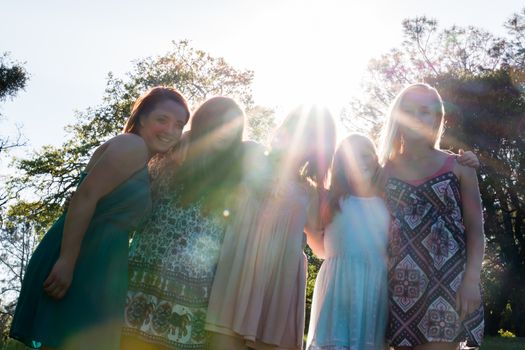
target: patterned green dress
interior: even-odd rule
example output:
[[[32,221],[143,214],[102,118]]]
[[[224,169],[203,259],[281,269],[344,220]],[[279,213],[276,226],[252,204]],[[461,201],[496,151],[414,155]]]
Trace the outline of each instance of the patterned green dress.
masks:
[[[61,347],[78,349],[82,343],[95,341],[92,348],[103,349],[118,349],[127,287],[127,279],[128,233],[134,229],[140,219],[151,209],[151,197],[148,170],[144,167],[133,175],[98,202],[93,217],[85,234],[76,264],[72,283],[65,297],[57,301],[47,296],[43,289],[43,283],[49,274],[59,255],[64,225],[65,213],[58,219],[44,237],[29,261],[10,332],[10,336],[34,348],[42,346],[57,348]],[[81,180],[85,177],[83,173]]]
[[[201,214],[200,203],[195,203],[186,207],[180,206],[177,200],[177,194],[165,190],[154,203],[151,218],[135,235],[131,244],[129,258],[129,284],[125,310],[125,324],[123,335],[134,337],[145,342],[156,344],[175,349],[203,349],[206,345],[205,319],[210,292],[223,238],[225,222],[224,218],[212,215],[208,216]]]

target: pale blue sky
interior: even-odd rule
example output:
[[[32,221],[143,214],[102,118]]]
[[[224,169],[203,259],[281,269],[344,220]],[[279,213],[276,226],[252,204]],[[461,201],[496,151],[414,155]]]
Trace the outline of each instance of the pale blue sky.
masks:
[[[4,0],[0,5],[2,16],[0,23],[0,52],[10,51],[12,58],[26,62],[26,67],[31,76],[26,91],[0,106],[5,118],[0,124],[2,136],[11,129],[13,124],[20,123],[31,146],[17,152],[19,156],[45,144],[59,145],[64,139],[63,126],[74,122],[73,111],[100,104],[108,71],[120,76],[130,69],[132,60],[162,54],[169,50],[172,40],[189,39],[195,47],[222,57],[236,67],[255,71],[254,92],[256,103],[286,109],[313,96],[337,109],[358,91],[360,79],[368,60],[401,43],[401,19],[422,15],[436,18],[441,26],[460,25],[474,25],[501,35],[505,33],[502,24],[513,13],[525,6],[522,0],[486,1],[463,0],[419,1],[370,0],[362,1],[312,0],[304,1],[282,0],[250,1],[232,0],[210,1],[197,0],[183,1],[174,0],[128,1],[94,0],[87,1],[55,0]]]

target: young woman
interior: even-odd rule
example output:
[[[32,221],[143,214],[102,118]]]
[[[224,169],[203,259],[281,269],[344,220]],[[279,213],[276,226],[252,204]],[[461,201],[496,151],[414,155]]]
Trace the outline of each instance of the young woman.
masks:
[[[125,326],[123,330],[122,349],[204,349],[207,341],[204,325],[209,296],[226,224],[233,212],[231,203],[240,179],[244,146],[242,139],[244,124],[244,113],[234,100],[224,97],[215,97],[204,102],[195,112],[191,120],[191,128],[186,139],[184,160],[174,172],[161,172],[151,217],[134,235],[129,254],[129,285],[125,310]]]
[[[262,151],[251,160],[257,167],[247,172],[244,183],[244,192],[239,196],[236,213],[228,225],[210,298],[206,327],[211,333],[210,341],[213,349],[245,349],[249,347],[257,349],[302,349],[305,308],[306,269],[306,258],[302,250],[306,244],[303,232],[307,223],[307,211],[313,204],[317,205],[316,192],[323,187],[335,145],[335,126],[330,113],[325,109],[317,107],[300,107],[290,113],[276,132],[271,145],[271,150],[265,157]]]
[[[352,349],[375,350],[385,349],[385,330],[388,311],[387,302],[387,260],[386,256],[390,216],[376,184],[376,175],[380,168],[375,146],[369,138],[361,134],[352,134],[343,140],[335,154],[331,174],[331,183],[326,202],[323,206],[324,232],[320,235],[309,234],[308,243],[316,255],[325,259],[317,276],[314,291],[307,345],[308,350]]]
[[[415,84],[407,87],[394,100],[383,134],[382,145],[380,149],[380,161],[384,164],[387,177],[385,191],[387,205],[392,216],[391,235],[389,246],[389,289],[390,319],[387,336],[393,346],[402,349],[457,349],[461,343],[466,341],[469,345],[480,346],[483,334],[483,311],[480,292],[480,274],[484,251],[484,243],[481,200],[475,170],[457,163],[455,157],[438,149],[445,119],[442,99],[435,89],[425,84]]]
[[[9,335],[34,348],[93,349],[118,349],[127,282],[128,234],[137,222],[150,208],[150,190],[147,164],[153,155],[170,150],[178,140],[189,117],[189,112],[185,98],[173,88],[155,87],[139,97],[133,106],[123,134],[108,140],[96,150],[82,175],[80,183],[69,204],[69,209],[55,223],[44,237],[35,251],[28,265]]]

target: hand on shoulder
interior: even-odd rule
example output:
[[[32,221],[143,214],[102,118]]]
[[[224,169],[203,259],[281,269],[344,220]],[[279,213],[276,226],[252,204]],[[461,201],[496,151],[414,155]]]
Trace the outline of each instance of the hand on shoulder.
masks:
[[[464,165],[460,163],[457,159],[454,159],[454,163],[452,171],[453,171],[460,181],[460,182],[469,181],[476,181],[477,183],[477,174],[476,169],[468,165]]]

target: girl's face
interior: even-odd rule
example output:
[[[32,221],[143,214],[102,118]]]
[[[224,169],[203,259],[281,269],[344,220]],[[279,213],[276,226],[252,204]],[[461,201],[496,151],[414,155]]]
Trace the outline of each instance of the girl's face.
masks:
[[[220,152],[224,151],[230,147],[237,140],[239,133],[242,133],[243,116],[235,112],[229,112],[222,116],[221,121],[221,125],[213,129],[208,135],[209,139],[209,146],[212,151]]]
[[[379,165],[377,156],[374,148],[369,144],[363,140],[356,140],[348,144],[349,150],[345,156],[345,172],[352,187],[356,188],[361,187],[367,187],[371,185]]]
[[[170,99],[167,99],[156,104],[152,111],[146,115],[140,118],[140,125],[139,134],[144,140],[151,154],[164,153],[173,147],[179,140],[181,136],[183,128],[186,122],[187,112],[180,104]]]
[[[316,139],[314,134],[315,130],[310,127],[303,128],[292,133],[287,127],[279,127],[276,131],[271,141],[271,148],[273,152],[279,153],[301,161],[306,158],[307,158],[314,148]]]
[[[405,140],[413,141],[420,140],[429,141],[433,139],[434,130],[436,126],[440,104],[432,93],[423,89],[416,88],[407,92],[403,98],[400,105],[399,116],[400,129]]]

